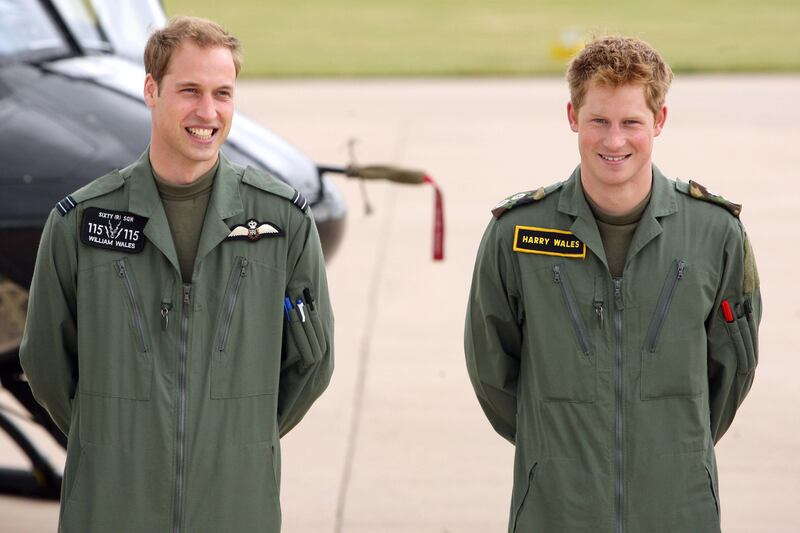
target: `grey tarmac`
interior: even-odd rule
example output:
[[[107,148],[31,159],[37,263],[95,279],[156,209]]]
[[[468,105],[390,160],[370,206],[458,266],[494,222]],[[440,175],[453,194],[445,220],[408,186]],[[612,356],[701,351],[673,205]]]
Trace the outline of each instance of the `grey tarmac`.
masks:
[[[532,190],[566,178],[578,162],[577,141],[566,121],[567,87],[561,79],[242,81],[238,89],[239,108],[300,147],[317,162],[339,164],[348,158],[347,139],[355,137],[358,163],[388,162],[426,169],[444,188],[446,208],[446,261],[438,264],[431,261],[432,191],[427,188],[376,184],[367,186],[374,215],[364,216],[359,184],[335,177],[350,208],[347,234],[337,257],[329,266],[329,280],[337,321],[337,367],[330,387],[301,424],[283,440],[282,498],[284,533],[498,533],[506,530],[513,449],[487,425],[467,378],[462,345],[465,306],[475,252],[493,206],[516,191]],[[800,231],[800,181],[796,176],[800,138],[800,76],[678,76],[668,96],[669,114],[664,132],[656,141],[653,160],[667,176],[693,179],[743,206],[742,216],[758,259],[765,309],[761,332],[760,362],[753,388],[731,428],[717,447],[724,533],[787,533],[800,531],[800,398],[797,329],[800,322],[800,277],[796,276],[800,250],[785,243],[797,242]],[[58,505],[4,497],[0,499],[0,533],[55,532]],[[0,466],[24,465],[24,461],[5,438],[0,438]],[[34,428],[37,441],[44,442],[56,461],[64,455]],[[1,393],[0,404],[14,406],[8,394]]]

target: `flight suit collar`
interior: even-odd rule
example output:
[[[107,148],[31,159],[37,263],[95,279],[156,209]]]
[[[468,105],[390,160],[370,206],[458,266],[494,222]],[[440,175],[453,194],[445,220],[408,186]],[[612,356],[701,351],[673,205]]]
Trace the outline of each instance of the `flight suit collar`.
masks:
[[[128,168],[123,170],[123,174],[128,174],[127,179],[129,186],[129,210],[134,214],[150,218],[152,217],[153,213],[161,203],[157,187],[154,180],[152,170],[149,159],[149,146],[135,163]]]
[[[677,212],[677,192],[671,182],[661,174],[657,167],[653,164],[653,181],[651,199],[638,224],[629,248],[626,260],[626,264],[630,262],[632,258],[650,242],[657,238],[664,231],[659,218],[669,216]]]
[[[205,256],[229,236],[231,230],[226,220],[243,213],[244,209],[240,192],[240,185],[241,176],[220,151],[220,163],[214,183],[201,234],[195,261],[195,271]]]
[[[133,213],[141,216],[150,217],[160,203],[160,197],[153,176],[152,169],[149,159],[149,147],[131,167],[129,176],[130,188],[129,210]],[[220,160],[219,168],[215,177],[209,205],[220,218],[227,219],[243,212],[243,206],[238,184],[240,176],[220,150],[219,156]]]
[[[129,212],[149,218],[143,232],[152,244],[158,248],[179,272],[179,265],[169,225],[152,172],[148,148],[136,162],[122,173],[128,173],[129,191]],[[220,150],[220,163],[214,182],[201,233],[194,269],[207,254],[229,235],[230,229],[225,220],[244,212],[239,186],[240,176]]]
[[[558,203],[558,211],[574,218],[569,230],[576,236],[608,267],[604,246],[592,211],[585,198],[581,181],[580,166],[577,166],[563,186]]]
[[[604,247],[594,215],[586,200],[581,181],[580,166],[577,166],[562,188],[557,207],[558,211],[575,218],[570,229],[608,268]],[[656,166],[652,164],[652,174],[653,178],[651,199],[640,220],[629,248],[626,264],[645,246],[663,231],[659,218],[673,214],[678,211],[677,193],[671,182],[665,177]]]
[[[128,208],[131,213],[142,216],[148,219],[143,231],[149,242],[161,251],[178,272],[180,271],[178,259],[167,218],[157,188],[149,159],[149,146],[135,163],[121,172],[126,175],[129,189]]]

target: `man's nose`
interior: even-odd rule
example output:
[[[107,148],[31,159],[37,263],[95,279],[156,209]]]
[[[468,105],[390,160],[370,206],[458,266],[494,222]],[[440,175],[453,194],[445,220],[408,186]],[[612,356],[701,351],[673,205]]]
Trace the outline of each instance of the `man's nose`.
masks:
[[[216,116],[216,108],[215,103],[213,97],[209,94],[204,94],[198,103],[198,106],[196,110],[196,113],[199,118],[206,120],[213,120]]]
[[[608,148],[612,150],[622,148],[626,144],[626,140],[623,132],[619,125],[612,125],[604,139],[604,145]]]

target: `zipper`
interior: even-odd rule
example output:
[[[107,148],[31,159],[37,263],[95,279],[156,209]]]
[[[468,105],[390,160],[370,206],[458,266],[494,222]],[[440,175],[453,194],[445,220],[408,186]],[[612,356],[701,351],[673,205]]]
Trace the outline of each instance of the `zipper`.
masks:
[[[538,465],[538,462],[531,467],[528,478],[528,482],[527,487],[523,495],[514,517],[514,522],[513,531],[516,533],[517,529],[518,521],[530,492],[531,491],[535,475],[535,471]]]
[[[162,302],[160,310],[162,331],[167,331],[169,326],[169,314],[172,308],[172,304],[169,302]]]
[[[220,332],[218,336],[217,351],[221,352],[225,349],[236,304],[239,292],[246,273],[249,262],[245,257],[237,257],[238,263],[231,272],[226,293],[223,300],[225,303],[224,312],[220,326]]]
[[[139,351],[146,353],[151,352],[147,342],[146,330],[144,324],[143,316],[140,303],[137,297],[133,281],[128,272],[124,259],[115,261],[116,268],[119,276],[122,280],[126,290],[132,309],[132,316],[139,342]]]
[[[679,282],[683,279],[686,265],[685,260],[675,260],[660,293],[654,316],[647,333],[646,340],[646,348],[652,353],[656,351],[657,343]]]
[[[555,283],[559,284],[561,288],[561,292],[582,351],[586,356],[590,355],[590,346],[587,333],[579,313],[575,297],[568,277],[565,271],[561,271],[560,265],[554,265],[553,270]]]
[[[614,315],[616,356],[615,393],[616,412],[615,423],[615,462],[617,475],[615,482],[615,497],[616,533],[623,533],[623,460],[622,439],[623,435],[622,402],[622,313],[623,306],[622,293],[622,278],[613,278],[615,305]]]
[[[709,485],[709,490],[710,490],[714,505],[714,510],[719,518],[719,504],[718,500],[714,486],[713,479],[710,470],[705,466],[705,470],[707,474]]]
[[[178,419],[177,432],[175,496],[173,533],[180,533],[182,522],[182,502],[184,490],[185,450],[186,416],[186,389],[188,348],[189,314],[191,308],[192,284],[183,284],[183,294],[180,333],[178,377]]]
[[[603,329],[604,325],[604,319],[605,315],[604,311],[604,303],[601,301],[595,301],[593,304],[595,311],[596,316],[597,316],[600,329]]]

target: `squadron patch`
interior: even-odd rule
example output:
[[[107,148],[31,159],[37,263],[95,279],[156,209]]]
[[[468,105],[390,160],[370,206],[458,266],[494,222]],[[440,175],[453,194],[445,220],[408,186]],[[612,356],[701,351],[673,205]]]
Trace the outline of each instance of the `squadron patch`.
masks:
[[[84,210],[81,226],[80,235],[81,242],[89,246],[129,253],[139,253],[144,249],[145,237],[143,231],[148,219],[144,217],[127,212],[121,212],[93,207],[89,207]]]
[[[230,233],[225,240],[245,240],[256,241],[263,237],[276,237],[283,236],[284,232],[275,224],[268,222],[259,222],[254,219],[249,219],[245,225],[237,225],[233,227]]]
[[[515,230],[513,250],[517,252],[538,254],[571,258],[586,258],[586,245],[571,232],[562,230],[523,226],[517,225]]]

